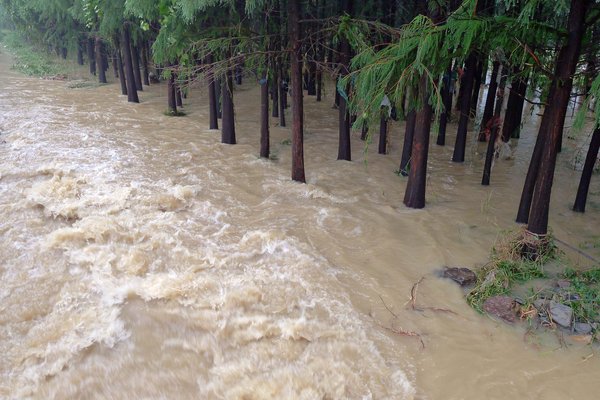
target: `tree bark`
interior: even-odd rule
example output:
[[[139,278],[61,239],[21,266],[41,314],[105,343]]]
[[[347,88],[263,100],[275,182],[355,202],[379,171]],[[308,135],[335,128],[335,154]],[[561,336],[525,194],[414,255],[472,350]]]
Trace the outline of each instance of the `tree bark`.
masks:
[[[218,129],[218,109],[216,89],[215,80],[214,75],[211,69],[214,62],[214,59],[212,55],[208,55],[206,61],[209,66],[209,71],[207,75],[208,85],[209,109],[209,129]]]
[[[132,61],[134,76],[136,87],[138,91],[143,91],[142,81],[141,77],[140,64],[139,52],[138,47],[132,44],[131,46],[132,56]]]
[[[266,72],[265,72],[261,81],[261,126],[260,149],[260,157],[269,158],[270,149],[269,136],[269,92],[268,77]]]
[[[443,79],[443,83],[441,93],[444,109],[440,115],[438,134],[436,144],[441,146],[445,146],[445,143],[447,124],[450,117],[452,105],[452,94],[451,90],[452,84],[452,67],[451,62],[446,71],[445,75]]]
[[[302,59],[300,52],[300,35],[299,18],[300,12],[299,8],[300,4],[296,1],[288,1],[287,7],[288,11],[288,33],[291,50],[290,54],[291,68],[292,104],[292,180],[305,183],[304,159],[303,154],[303,100],[301,63]]]
[[[485,106],[480,128],[478,140],[481,142],[485,142],[486,140],[485,132],[487,127],[488,122],[491,120],[494,114],[494,106],[496,98],[496,93],[498,85],[497,78],[500,66],[500,61],[494,61],[491,76],[490,83],[488,89]]]
[[[461,89],[463,93],[461,100],[460,111],[460,116],[452,162],[464,162],[466,146],[467,133],[470,115],[471,94],[473,90],[475,70],[477,60],[475,54],[470,54],[467,59],[461,85]]]
[[[149,77],[148,54],[147,49],[147,44],[145,40],[143,40],[142,43],[141,52],[142,68],[142,72],[143,84],[147,86],[151,85],[150,84]]]
[[[518,75],[521,71],[515,67],[512,72],[513,76],[510,93],[508,98],[507,107],[503,124],[502,137],[503,141],[507,142],[511,138],[520,138],[520,126],[521,124],[525,97],[527,88],[527,78]]]
[[[420,77],[419,88],[420,103],[424,106],[416,112],[415,121],[415,125],[408,180],[404,199],[404,203],[407,207],[419,209],[425,207],[426,177],[431,120],[433,112],[428,100],[427,86],[428,82],[428,77],[424,74]]]
[[[167,85],[167,95],[168,115],[176,116],[178,112],[177,107],[176,85],[175,83],[176,75],[174,71],[171,71],[169,77]]]
[[[233,96],[233,81],[231,68],[228,68],[223,79],[222,98],[222,138],[221,142],[227,144],[236,144],[235,120]]]
[[[99,83],[107,83],[105,71],[103,64],[102,58],[103,48],[101,37],[97,36],[95,38],[95,47],[96,65],[100,66],[100,68],[98,68],[98,79]]]
[[[96,75],[96,60],[94,48],[95,47],[95,43],[94,38],[89,37],[86,42],[87,52],[87,53],[89,64],[89,71],[91,75]]]
[[[388,126],[388,122],[387,115],[381,115],[380,120],[380,130],[379,139],[378,154],[387,154],[387,140]],[[382,112],[386,112],[386,110],[382,110]]]
[[[581,177],[577,192],[576,198],[573,207],[573,211],[584,213],[585,209],[591,178],[600,148],[600,128],[596,128],[593,133],[589,148],[587,154]]]
[[[119,73],[119,80],[121,88],[122,95],[127,95],[127,87],[126,80],[121,53],[120,42],[118,35],[115,35],[113,40],[115,49],[116,58],[116,62]]]
[[[123,27],[121,45],[122,46],[125,64],[126,79],[127,89],[128,101],[131,102],[139,103],[139,100],[134,79],[134,74],[132,62],[130,42],[131,42],[130,35],[130,31],[129,24],[126,22]]]
[[[399,171],[404,176],[408,176],[409,165],[411,157],[414,136],[416,119],[416,110],[411,110],[407,115],[404,140],[401,161]]]
[[[502,71],[500,83],[497,89],[498,93],[495,100],[495,105],[493,117],[490,119],[488,128],[490,129],[490,134],[487,148],[483,174],[481,184],[486,186],[490,184],[491,169],[495,155],[497,137],[499,132],[501,111],[504,99],[504,93],[507,77],[507,75]]]
[[[540,131],[538,135],[544,135],[546,144],[542,152],[539,170],[534,190],[528,222],[528,230],[532,233],[545,236],[547,232],[550,200],[557,155],[567,109],[569,103],[573,80],[572,76],[575,71],[581,48],[582,39],[585,31],[585,16],[591,0],[572,0],[570,10],[568,22],[568,38],[566,44],[562,46],[558,55],[555,70],[555,75],[556,89],[553,97],[548,100],[554,104],[551,114],[544,113],[544,119],[549,118],[548,128],[545,132]]]

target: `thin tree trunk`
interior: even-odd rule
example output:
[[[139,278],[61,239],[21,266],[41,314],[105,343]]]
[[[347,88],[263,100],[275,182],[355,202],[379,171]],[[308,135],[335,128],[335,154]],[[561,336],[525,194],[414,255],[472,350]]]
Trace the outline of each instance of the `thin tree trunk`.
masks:
[[[543,150],[529,215],[528,230],[536,235],[546,235],[548,224],[549,209],[551,192],[558,150],[573,82],[572,76],[575,71],[581,48],[581,44],[585,29],[585,16],[591,0],[572,0],[568,22],[568,38],[566,44],[562,46],[558,56],[554,75],[557,86],[553,97],[548,100],[556,105],[550,115],[544,114],[544,118],[549,118],[548,131],[538,133],[547,136],[546,143]]]
[[[304,159],[303,154],[303,102],[302,79],[302,58],[300,52],[300,33],[299,18],[300,12],[299,8],[300,4],[296,1],[288,1],[287,7],[288,11],[288,33],[291,49],[290,55],[291,67],[292,107],[292,180],[305,183]]]
[[[141,78],[140,65],[139,52],[137,46],[136,46],[132,44],[131,46],[132,56],[132,61],[134,76],[136,87],[138,91],[143,91],[142,81]]]
[[[235,120],[233,96],[233,81],[231,68],[228,68],[223,79],[222,98],[222,138],[221,142],[227,144],[236,144]]]
[[[411,157],[414,134],[415,130],[416,118],[416,110],[412,110],[408,113],[406,121],[405,132],[402,155],[401,160],[399,171],[404,176],[408,176],[408,169]]]
[[[125,63],[126,80],[127,88],[128,101],[131,102],[139,103],[139,100],[134,80],[134,76],[131,53],[130,42],[130,31],[129,24],[125,23],[123,27],[122,35],[121,46],[123,50],[123,54]]]
[[[206,60],[209,65],[209,71],[207,75],[208,85],[209,109],[209,129],[218,129],[218,109],[216,89],[214,74],[210,65],[214,63],[214,59],[212,55],[208,55]]]
[[[452,106],[452,94],[451,90],[452,84],[452,67],[451,62],[446,71],[445,75],[443,79],[443,84],[441,94],[444,106],[444,109],[440,115],[438,134],[436,144],[441,146],[445,146],[445,142],[447,125],[450,115]]]
[[[112,62],[111,63],[113,67],[113,73],[115,78],[119,78],[120,75],[119,74],[118,65],[116,59],[117,59],[116,50],[113,50],[113,52],[111,58]]]
[[[218,119],[222,119],[222,95],[223,79],[220,78],[215,81],[216,82],[215,87],[216,95],[217,115]]]
[[[81,41],[78,41],[77,48],[77,61],[78,65],[84,65],[83,54],[83,45]]]
[[[86,42],[87,49],[87,53],[89,64],[89,71],[91,75],[96,75],[96,60],[94,48],[95,47],[95,43],[94,38],[88,38]]]
[[[414,135],[411,155],[410,168],[406,190],[405,192],[404,203],[407,207],[419,209],[425,207],[426,178],[429,142],[432,112],[428,99],[427,87],[428,79],[424,73],[420,78],[419,87],[419,92],[420,102],[423,106],[420,110],[416,111]]]
[[[117,68],[119,71],[119,82],[121,85],[121,94],[127,97],[127,82],[125,82],[125,70],[123,67],[123,59],[121,56],[121,47],[119,37],[119,35],[114,35],[113,40],[115,47],[115,54],[117,58]]]
[[[148,57],[146,41],[142,41],[141,53],[142,67],[142,72],[143,84],[147,86],[149,86],[150,85],[149,74]]]
[[[167,86],[167,91],[168,109],[167,111],[169,115],[176,116],[178,112],[177,108],[176,89],[175,79],[176,75],[174,71],[171,71],[168,81]]]
[[[600,148],[600,128],[596,128],[593,133],[589,148],[587,154],[581,177],[577,192],[576,198],[573,207],[573,211],[584,213],[585,209],[591,178]]]
[[[493,61],[493,67],[490,82],[487,94],[485,107],[482,119],[478,138],[480,142],[486,142],[486,137],[485,133],[488,123],[493,116],[494,112],[494,105],[496,98],[496,93],[498,85],[497,78],[500,65],[500,61]]]
[[[470,105],[470,114],[474,119],[476,116],[479,97],[482,82],[484,67],[484,62],[487,62],[487,58],[486,56],[485,61],[481,60],[477,61],[475,73],[473,86],[473,90]]]
[[[457,162],[464,162],[466,146],[467,133],[469,121],[470,113],[471,94],[473,90],[475,70],[476,66],[476,57],[473,53],[468,56],[466,63],[461,85],[461,90],[463,90],[463,95],[461,99],[460,112],[460,116],[456,139],[455,146],[453,154],[452,161]]]
[[[386,115],[381,115],[380,120],[380,130],[379,139],[378,154],[387,154],[387,140],[388,124],[388,120]],[[385,110],[381,111],[385,112]]]
[[[481,184],[486,186],[490,184],[491,169],[495,155],[496,143],[500,126],[500,118],[504,97],[504,93],[507,77],[507,75],[502,71],[500,83],[498,87],[498,96],[495,96],[496,100],[493,117],[491,118],[489,126],[490,131],[490,135],[487,148],[483,174]]]
[[[280,127],[286,127],[285,110],[287,107],[287,92],[283,85],[283,81],[284,77],[283,70],[281,63],[280,62],[279,69],[278,79],[279,101],[279,117],[280,121],[279,123]]]
[[[271,86],[272,100],[272,118],[279,118],[279,75],[278,71],[277,60],[273,57],[272,70],[272,82]]]
[[[261,81],[261,126],[260,149],[260,157],[269,158],[270,149],[269,136],[269,92],[268,77],[266,72],[265,72]]]
[[[100,66],[100,68],[98,68],[98,79],[99,83],[107,83],[105,71],[102,60],[102,43],[101,39],[99,36],[95,37],[95,47],[96,65]]]
[[[369,126],[367,122],[363,122],[362,126],[360,139],[365,142],[368,136],[369,128]]]
[[[503,141],[507,142],[511,138],[520,138],[520,127],[522,118],[524,103],[527,87],[527,78],[525,77],[518,76],[521,71],[515,67],[512,72],[513,76],[510,93],[508,98],[507,107],[504,120],[502,134]]]

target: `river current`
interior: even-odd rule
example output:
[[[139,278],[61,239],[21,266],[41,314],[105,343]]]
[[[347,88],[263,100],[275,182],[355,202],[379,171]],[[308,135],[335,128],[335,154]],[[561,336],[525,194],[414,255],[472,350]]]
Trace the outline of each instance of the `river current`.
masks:
[[[0,63],[0,398],[69,399],[550,399],[592,398],[600,391],[600,359],[594,346],[562,345],[551,337],[529,338],[524,326],[510,326],[478,314],[466,305],[462,289],[437,275],[443,266],[477,267],[486,263],[495,240],[504,230],[518,228],[513,222],[539,118],[535,110],[526,116],[527,126],[520,141],[512,141],[513,159],[496,161],[488,189],[479,185],[485,148],[470,139],[466,164],[451,163],[453,134],[444,148],[431,145],[426,209],[414,211],[401,205],[407,179],[397,176],[403,123],[391,127],[391,155],[377,155],[375,143],[367,148],[353,132],[354,162],[336,161],[337,117],[329,91],[321,104],[305,96],[305,146],[307,185],[290,181],[290,131],[271,119],[273,160],[258,159],[260,93],[253,82],[245,82],[235,93],[237,145],[220,145],[220,132],[208,130],[208,104],[204,88],[193,89],[185,103],[186,117],[165,117],[166,92],[162,84],[144,88],[140,104],[128,104],[115,82],[99,87],[68,88],[68,83],[25,77],[10,69],[11,60],[2,49]],[[600,250],[588,244],[600,236],[600,179],[593,178],[587,214],[570,212],[580,173],[572,169],[578,141],[572,140],[560,157],[549,222],[558,238],[600,259]],[[409,304],[411,289],[420,278],[416,300],[418,306],[442,308],[453,311],[413,310]],[[575,262],[588,263],[579,253],[566,251]]]

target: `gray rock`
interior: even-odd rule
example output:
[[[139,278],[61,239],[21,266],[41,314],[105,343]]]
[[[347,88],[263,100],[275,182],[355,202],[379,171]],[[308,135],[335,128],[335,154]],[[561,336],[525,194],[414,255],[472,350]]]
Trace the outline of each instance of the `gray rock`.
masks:
[[[457,283],[462,286],[470,285],[475,283],[477,279],[476,274],[471,270],[467,268],[449,267],[445,267],[443,273],[443,277],[451,279]]]
[[[533,303],[534,307],[539,311],[546,311],[548,307],[549,301],[545,299],[536,299]]]
[[[588,323],[583,323],[577,322],[575,323],[574,324],[574,331],[579,334],[588,334],[592,332],[592,325]]]
[[[496,316],[508,322],[515,322],[516,320],[515,302],[514,299],[508,296],[494,296],[487,299],[486,300],[483,305],[483,309],[489,314]]]
[[[550,315],[553,321],[557,324],[564,327],[570,327],[572,319],[573,312],[571,307],[565,305],[551,300],[549,307]]]
[[[568,288],[571,286],[571,282],[567,280],[563,279],[561,279],[557,281],[557,286],[560,288]]]

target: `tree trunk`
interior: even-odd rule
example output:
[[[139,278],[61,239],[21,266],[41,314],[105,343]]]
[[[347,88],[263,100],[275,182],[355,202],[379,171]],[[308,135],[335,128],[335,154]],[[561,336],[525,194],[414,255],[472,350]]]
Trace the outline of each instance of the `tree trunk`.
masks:
[[[123,54],[125,63],[126,81],[127,89],[128,101],[131,102],[139,103],[139,100],[134,80],[134,74],[132,62],[130,43],[130,31],[129,24],[126,22],[123,27],[122,35],[121,46],[123,50]]]
[[[408,180],[404,199],[404,203],[407,207],[419,209],[425,207],[426,177],[429,141],[431,124],[432,110],[428,100],[427,86],[428,80],[427,76],[423,74],[420,79],[419,86],[419,92],[420,102],[423,106],[420,110],[416,111],[415,121],[415,125]]]
[[[291,67],[292,107],[292,180],[305,183],[304,159],[303,154],[303,102],[302,79],[302,58],[300,52],[300,28],[299,24],[300,6],[299,2],[295,1],[288,1],[287,7],[288,11],[288,33],[291,49],[290,55]]]
[[[518,76],[521,71],[515,67],[512,72],[513,76],[510,93],[508,99],[507,107],[503,124],[502,137],[503,141],[507,142],[511,138],[520,138],[520,127],[522,118],[524,103],[527,87],[527,78],[525,77]]]
[[[408,176],[408,169],[410,161],[412,150],[415,129],[416,117],[416,110],[411,110],[407,115],[403,147],[401,160],[399,172],[404,176]]]
[[[168,109],[167,111],[169,115],[176,116],[178,112],[177,108],[176,89],[175,79],[176,75],[174,71],[171,71],[169,77],[167,85],[167,91]]]
[[[115,78],[119,78],[119,72],[118,65],[116,60],[117,58],[117,54],[116,56],[117,51],[115,50],[114,49],[111,57],[113,68],[113,73]]]
[[[464,162],[466,146],[467,133],[470,114],[471,95],[473,88],[477,58],[473,53],[468,56],[465,67],[465,71],[461,83],[461,89],[463,93],[460,106],[460,116],[452,161],[457,162]]]
[[[387,154],[387,141],[388,125],[388,121],[387,116],[382,114],[380,118],[380,130],[379,139],[378,154]],[[382,112],[386,112],[386,110],[382,110]]]
[[[438,135],[436,143],[438,145],[443,146],[445,145],[445,141],[447,125],[450,116],[452,105],[452,94],[451,90],[452,84],[452,67],[451,62],[447,69],[443,79],[443,83],[441,93],[444,109],[440,115]]]
[[[142,41],[141,53],[142,67],[142,72],[143,84],[147,86],[150,86],[149,75],[148,56],[146,40]]]
[[[96,75],[96,59],[94,50],[95,44],[94,38],[89,37],[86,43],[87,49],[87,53],[89,64],[89,70],[90,74],[95,75]]]
[[[581,48],[581,44],[585,29],[585,16],[591,0],[572,0],[568,22],[568,38],[566,44],[561,48],[556,61],[555,74],[556,89],[553,97],[548,100],[554,104],[551,114],[544,113],[544,119],[549,119],[548,128],[545,132],[540,131],[539,134],[546,137],[544,148],[542,152],[539,170],[534,190],[528,222],[528,230],[537,235],[546,235],[547,233],[550,199],[557,154],[573,82],[572,76],[575,71]]]
[[[269,158],[270,149],[269,136],[269,92],[268,77],[266,72],[265,72],[261,81],[261,126],[260,149],[260,157]]]
[[[217,117],[218,119],[222,119],[222,95],[223,79],[218,78],[215,82],[216,99],[217,113]]]
[[[84,65],[83,54],[83,45],[81,41],[78,41],[77,48],[77,61],[78,65]]]
[[[318,102],[322,101],[322,70],[320,66],[317,66],[316,77],[316,101]]]
[[[103,48],[101,39],[99,36],[95,37],[95,47],[96,65],[100,66],[97,71],[98,71],[98,79],[99,83],[107,83],[105,71],[104,66],[103,68],[102,56]]]
[[[287,93],[286,89],[283,84],[284,77],[283,68],[280,62],[279,69],[279,73],[278,75],[279,79],[278,83],[279,97],[279,115],[280,121],[279,123],[280,127],[286,127],[285,110],[287,107]]]
[[[494,112],[494,103],[496,99],[496,93],[498,85],[497,78],[500,65],[500,61],[493,61],[493,67],[490,82],[487,94],[485,107],[482,119],[478,138],[480,142],[486,142],[486,137],[485,133],[487,126],[488,122],[492,119]]]
[[[502,71],[500,83],[498,87],[498,96],[496,96],[494,112],[493,116],[487,124],[490,134],[487,148],[483,174],[481,184],[486,186],[490,184],[491,169],[495,155],[496,145],[498,135],[501,122],[500,123],[500,118],[504,97],[504,93],[507,77],[507,75]]]
[[[470,106],[470,114],[474,119],[476,116],[479,97],[482,82],[484,67],[484,62],[487,62],[487,56],[484,60],[478,60],[476,64],[475,76],[474,77],[473,89]]]
[[[209,129],[218,129],[218,114],[217,107],[218,109],[217,98],[215,80],[211,64],[215,63],[212,55],[208,55],[206,61],[209,66],[209,71],[207,75],[208,85],[209,109]]]
[[[349,93],[350,86],[346,84],[345,91],[345,96],[340,95],[338,107],[339,113],[339,129],[338,160],[351,160],[350,119],[350,114],[348,109]],[[342,37],[340,42],[339,79],[343,79],[349,72],[350,54],[350,45],[347,39]],[[342,0],[342,10],[346,15],[351,16],[353,9],[352,0]],[[309,71],[309,86],[312,80],[315,95],[317,90],[314,86],[313,71]]]
[[[369,126],[367,122],[363,122],[362,126],[360,139],[365,142],[368,136],[369,128]]]
[[[278,70],[277,61],[274,57],[272,65],[272,79],[271,83],[272,103],[272,118],[279,118],[279,75]]]
[[[236,144],[235,120],[233,96],[233,81],[231,68],[228,68],[223,79],[222,96],[222,138],[221,142],[227,144]]]
[[[131,45],[132,57],[132,61],[134,76],[136,87],[138,91],[143,91],[143,89],[140,68],[140,63],[139,52],[137,46],[133,45]]]
[[[119,71],[119,82],[121,85],[121,94],[127,96],[127,82],[125,82],[125,71],[123,67],[123,59],[121,56],[121,47],[119,37],[119,35],[115,35],[113,40],[115,47],[115,53],[117,57],[117,68]]]
[[[576,198],[573,207],[573,211],[584,213],[585,209],[591,178],[600,148],[600,128],[596,128],[593,133],[589,148],[587,154],[581,177],[577,192]]]

